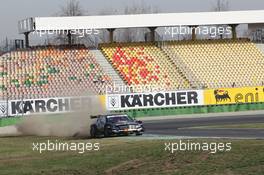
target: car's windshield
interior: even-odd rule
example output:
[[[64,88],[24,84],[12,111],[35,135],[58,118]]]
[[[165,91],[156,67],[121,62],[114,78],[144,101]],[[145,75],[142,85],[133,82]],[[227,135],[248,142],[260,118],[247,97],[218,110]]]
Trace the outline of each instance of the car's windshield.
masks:
[[[109,116],[108,115],[107,120],[112,123],[125,122],[129,122],[133,121],[130,117],[126,116]]]

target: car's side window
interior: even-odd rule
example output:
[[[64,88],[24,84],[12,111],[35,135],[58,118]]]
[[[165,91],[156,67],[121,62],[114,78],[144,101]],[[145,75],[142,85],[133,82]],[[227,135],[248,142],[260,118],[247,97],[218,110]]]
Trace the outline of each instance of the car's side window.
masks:
[[[101,117],[98,118],[96,124],[97,122],[97,128],[100,128],[101,126]]]
[[[104,124],[104,120],[103,122],[104,118],[105,117],[101,117],[98,119],[98,123],[99,127],[102,127]]]

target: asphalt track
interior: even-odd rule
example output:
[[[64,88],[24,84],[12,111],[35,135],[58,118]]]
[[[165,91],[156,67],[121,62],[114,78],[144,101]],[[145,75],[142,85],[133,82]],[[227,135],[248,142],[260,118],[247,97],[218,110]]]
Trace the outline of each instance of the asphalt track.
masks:
[[[159,120],[145,121],[144,123],[146,130],[146,134],[152,135],[167,136],[191,137],[198,138],[245,138],[264,139],[264,129],[234,129],[230,128],[224,129],[213,129],[190,128],[188,127],[210,126],[214,125],[237,124],[260,123],[264,123],[264,114],[257,114],[259,115],[251,114],[253,115],[229,116],[214,117],[186,118],[187,119],[181,118],[169,119],[163,120]]]

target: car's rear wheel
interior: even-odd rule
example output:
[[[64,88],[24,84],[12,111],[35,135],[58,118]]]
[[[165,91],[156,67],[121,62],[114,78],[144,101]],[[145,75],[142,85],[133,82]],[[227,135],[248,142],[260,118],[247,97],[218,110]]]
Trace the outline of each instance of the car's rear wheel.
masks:
[[[109,137],[110,135],[109,130],[106,126],[104,129],[104,137]]]
[[[97,134],[96,131],[96,127],[95,126],[91,126],[90,133],[91,138],[96,138]]]

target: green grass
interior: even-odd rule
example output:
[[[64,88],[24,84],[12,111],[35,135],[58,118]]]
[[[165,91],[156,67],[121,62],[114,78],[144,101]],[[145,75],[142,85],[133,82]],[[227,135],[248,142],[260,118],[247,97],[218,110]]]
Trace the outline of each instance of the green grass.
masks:
[[[106,174],[124,174],[128,175],[141,174],[159,174],[204,175],[251,175],[255,174],[264,175],[264,140],[198,140],[209,142],[232,142],[232,150],[229,152],[221,152],[214,154],[210,154],[207,152],[176,152],[172,154],[164,150],[164,143],[170,140],[137,140],[120,138],[116,138],[89,140],[71,140],[59,138],[41,137],[12,137],[10,138],[0,138],[0,175],[6,175],[14,174],[27,175],[33,174],[36,175],[60,175],[65,174],[70,175],[85,174],[83,175]],[[57,139],[63,142],[100,142],[100,150],[79,154],[75,152],[45,152],[41,154],[37,152],[32,151],[32,142],[47,142],[48,139],[55,141]],[[178,142],[178,140],[171,140],[171,142]],[[197,140],[192,141],[197,142]]]
[[[190,127],[188,128],[203,129],[230,129],[228,128],[237,129],[264,129],[264,123],[248,123],[246,124],[234,124],[218,125],[203,126],[195,127]]]

